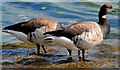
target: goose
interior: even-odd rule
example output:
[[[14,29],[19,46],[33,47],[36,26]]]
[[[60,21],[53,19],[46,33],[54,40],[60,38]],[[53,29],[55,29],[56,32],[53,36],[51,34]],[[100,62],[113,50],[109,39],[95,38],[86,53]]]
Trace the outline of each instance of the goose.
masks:
[[[2,32],[8,33],[14,36],[19,40],[26,43],[27,44],[33,44],[37,46],[37,53],[39,56],[40,52],[40,47],[42,46],[43,49],[46,54],[47,52],[44,46],[45,44],[50,43],[50,41],[46,41],[42,40],[44,38],[50,35],[42,35],[46,32],[49,31],[53,31],[62,29],[62,26],[57,22],[56,21],[45,18],[34,18],[36,19],[27,20],[29,21],[22,22],[12,25],[8,26],[3,28]]]
[[[99,17],[99,21],[98,23],[90,21],[77,22],[61,30],[53,31],[44,33],[44,35],[50,34],[52,35],[45,38],[43,39],[49,41],[54,41],[52,42],[60,44],[64,47],[68,49],[69,55],[71,57],[72,50],[78,50],[78,55],[80,60],[85,61],[91,61],[86,59],[85,58],[85,54],[84,56],[85,50],[92,48],[97,45],[101,42],[102,42],[105,37],[109,34],[110,30],[110,24],[106,16],[107,14],[112,12],[116,12],[112,6],[112,5],[107,3],[107,4],[102,5],[102,7],[101,7],[98,15]],[[82,50],[82,58],[80,55],[80,50]]]

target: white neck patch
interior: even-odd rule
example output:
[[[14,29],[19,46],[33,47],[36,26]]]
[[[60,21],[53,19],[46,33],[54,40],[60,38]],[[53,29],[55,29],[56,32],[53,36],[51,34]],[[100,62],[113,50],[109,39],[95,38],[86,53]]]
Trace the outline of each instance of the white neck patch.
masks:
[[[106,18],[106,15],[103,15],[102,18]]]

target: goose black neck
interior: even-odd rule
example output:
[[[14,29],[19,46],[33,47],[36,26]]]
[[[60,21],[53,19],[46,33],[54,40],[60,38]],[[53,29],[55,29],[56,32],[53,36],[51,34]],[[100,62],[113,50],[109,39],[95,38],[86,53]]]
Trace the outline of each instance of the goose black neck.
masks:
[[[109,22],[107,18],[104,18],[102,17],[108,14],[105,14],[100,11],[98,17],[99,15],[99,24],[102,25],[107,25],[108,24],[109,26]]]
[[[104,38],[108,35],[106,34],[109,34],[110,28],[110,24],[107,18],[105,18],[101,17],[107,14],[104,14],[104,13],[100,11],[99,14],[99,24],[102,30]]]

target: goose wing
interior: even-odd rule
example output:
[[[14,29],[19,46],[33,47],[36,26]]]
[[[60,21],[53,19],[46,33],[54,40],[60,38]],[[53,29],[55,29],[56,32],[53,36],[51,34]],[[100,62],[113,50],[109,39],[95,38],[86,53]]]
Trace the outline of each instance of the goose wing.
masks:
[[[18,23],[14,25],[8,26],[4,28],[3,29],[3,30],[7,29],[10,30],[19,31],[24,33],[27,34],[31,32],[33,32],[38,28],[40,28],[44,26],[48,26],[48,28],[52,28],[51,27],[53,28],[49,31],[52,31],[53,29],[53,31],[58,29],[58,30],[62,28],[60,24],[59,24],[55,21],[45,18],[35,18],[37,19],[32,19],[27,21]]]
[[[72,38],[76,36],[77,35],[81,35],[87,32],[90,33],[88,32],[94,31],[96,33],[97,31],[98,35],[102,36],[101,28],[99,26],[96,22],[86,21],[84,22],[78,22],[71,25],[61,30],[54,31],[45,33],[46,34],[51,34],[55,36],[63,36],[68,38],[72,40]]]

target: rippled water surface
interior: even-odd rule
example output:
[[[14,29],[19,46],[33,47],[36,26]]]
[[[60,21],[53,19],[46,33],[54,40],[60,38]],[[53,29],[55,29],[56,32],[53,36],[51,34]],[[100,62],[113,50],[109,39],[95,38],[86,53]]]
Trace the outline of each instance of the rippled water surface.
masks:
[[[50,53],[46,54],[41,54],[41,56],[32,55],[28,55],[28,54],[32,54],[36,51],[36,47],[35,46],[29,47],[32,45],[21,44],[23,45],[20,44],[21,42],[11,35],[6,33],[2,33],[2,40],[3,50],[0,50],[1,53],[2,51],[3,59],[2,63],[4,68],[19,68],[23,67],[26,68],[30,68],[31,66],[34,68],[38,67],[39,68],[52,68],[50,67],[57,68],[68,68],[69,66],[75,68],[73,67],[84,68],[107,68],[105,67],[113,68],[118,67],[117,55],[118,51],[117,46],[118,48],[118,38],[120,38],[120,36],[118,32],[118,12],[114,13],[111,13],[107,15],[109,21],[111,26],[111,30],[109,35],[108,36],[101,44],[101,45],[96,46],[93,48],[86,51],[86,58],[91,60],[93,61],[87,62],[81,62],[78,60],[77,51],[73,51],[73,60],[75,61],[69,62],[68,59],[68,53],[66,49],[58,46],[51,47],[53,46],[48,46],[46,47],[48,52]],[[41,17],[48,18],[54,20],[58,22],[64,27],[68,26],[76,22],[87,21],[91,21],[98,22],[98,14],[100,7],[106,2],[6,2],[2,3],[2,9],[0,9],[1,12],[2,10],[2,22],[1,20],[2,27],[15,24],[19,22],[21,22],[35,18]],[[117,2],[111,2],[114,8],[118,11],[119,11]]]
[[[93,21],[98,22],[98,15],[99,9],[102,4],[105,4],[100,2],[95,3],[93,2],[94,3],[82,2],[34,2],[36,3],[32,2],[26,2],[16,3],[8,2],[6,3],[2,3],[2,27],[3,27],[21,22],[35,18],[41,17],[48,18],[54,20],[58,22],[63,26],[65,27],[76,22],[87,21]],[[118,32],[118,18],[117,20],[118,16],[117,13],[113,13],[115,14],[110,14],[107,16],[111,24],[111,33],[113,33],[117,34]],[[2,33],[2,43],[5,44],[14,43],[19,42],[16,38],[8,34],[4,33]],[[118,7],[118,3],[114,3],[114,2],[112,3],[117,10]]]

